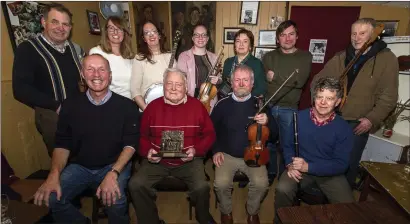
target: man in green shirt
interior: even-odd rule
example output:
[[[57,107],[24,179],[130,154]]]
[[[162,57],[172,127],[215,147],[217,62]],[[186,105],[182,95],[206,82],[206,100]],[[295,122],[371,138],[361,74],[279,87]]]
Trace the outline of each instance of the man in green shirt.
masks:
[[[270,98],[291,74],[297,69],[298,71],[284,86],[278,93],[270,103],[271,112],[278,124],[281,144],[288,141],[293,141],[293,135],[292,120],[293,112],[297,111],[302,89],[310,76],[312,56],[310,52],[297,49],[295,45],[298,38],[298,30],[295,22],[288,20],[281,23],[278,27],[276,33],[276,40],[279,46],[277,50],[266,53],[262,60],[266,72],[267,88],[266,98]],[[270,183],[272,183],[277,173],[276,166],[276,144],[273,142],[268,145],[271,151],[270,163],[268,173]],[[280,164],[279,174],[283,172],[284,168],[284,164]]]

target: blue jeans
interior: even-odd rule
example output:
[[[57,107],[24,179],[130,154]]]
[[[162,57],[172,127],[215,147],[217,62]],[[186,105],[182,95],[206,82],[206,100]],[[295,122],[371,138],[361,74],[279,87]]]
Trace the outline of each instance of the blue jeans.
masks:
[[[96,190],[103,180],[106,175],[112,168],[112,164],[106,166],[97,170],[91,170],[77,164],[69,164],[62,172],[60,176],[60,183],[62,195],[59,202],[55,192],[50,193],[49,205],[55,222],[60,223],[86,223],[87,219],[79,210],[72,205],[71,200],[88,188],[91,188]],[[121,194],[120,199],[117,199],[115,204],[105,208],[108,218],[109,223],[129,223],[128,206],[125,189],[131,173],[131,162],[125,166],[125,167],[118,178],[118,182]]]
[[[275,106],[270,109],[272,115],[276,121],[278,125],[279,129],[279,142],[281,143],[289,141],[294,141],[292,137],[293,135],[293,112],[297,112],[297,110],[292,108],[283,107]],[[268,175],[276,175],[279,177],[285,169],[283,154],[280,159],[279,166],[279,172],[277,172],[277,153],[279,149],[277,144],[273,142],[268,143],[268,147],[270,151],[270,163],[268,169]]]
[[[369,136],[369,132],[358,135],[354,134],[353,145],[351,152],[349,164],[349,167],[346,174],[346,177],[350,186],[353,188],[355,187],[357,174],[358,174],[358,169],[362,154],[367,143]],[[347,121],[352,128],[353,130],[358,124],[360,124],[354,121]]]

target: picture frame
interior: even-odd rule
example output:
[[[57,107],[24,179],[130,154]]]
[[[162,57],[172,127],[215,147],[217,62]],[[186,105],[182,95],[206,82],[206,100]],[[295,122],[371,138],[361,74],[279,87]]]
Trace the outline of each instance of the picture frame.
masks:
[[[46,4],[34,1],[3,1],[1,3],[9,36],[13,51],[15,51],[19,44],[28,39],[36,36],[42,32],[43,28],[41,24],[42,13],[43,9]]]
[[[208,40],[206,45],[206,49],[211,52],[215,52],[215,45],[218,39],[216,35],[216,9],[217,1],[170,1],[171,12],[171,36],[169,37],[170,47],[172,50],[172,43],[176,35],[177,30],[183,31],[184,29],[188,29],[188,32],[182,32],[182,36],[177,48],[176,59],[184,51],[191,50],[193,42],[192,41],[193,33],[190,29],[191,26],[186,26],[186,24],[190,24],[194,26],[198,24],[202,24],[207,28],[208,34]],[[159,12],[163,9],[158,8],[156,10],[154,6],[154,12]],[[169,33],[169,31],[165,31],[165,25],[164,27],[164,33]],[[164,24],[170,23],[168,21],[164,21]],[[141,13],[139,14],[143,14],[141,9]]]
[[[267,53],[271,51],[276,50],[276,47],[259,47],[259,46],[254,48],[254,53],[253,53],[255,57],[261,60],[262,60],[263,56]]]
[[[261,46],[276,46],[276,30],[260,30],[259,33],[259,38],[258,45]]]
[[[285,18],[281,16],[273,16],[275,17],[271,17],[269,27],[271,28],[269,29],[276,30],[281,23],[285,21]]]
[[[90,34],[97,35],[101,35],[101,27],[98,14],[97,12],[89,11],[91,10],[86,10],[89,26],[90,30],[89,31]]]
[[[236,32],[237,32],[242,28],[234,27],[228,27],[224,28],[224,39],[223,43],[226,44],[234,44],[235,40],[235,36]]]
[[[248,1],[244,1],[241,3],[240,18],[239,24],[256,25],[257,25],[259,8],[259,2],[257,1],[251,1],[253,2]]]
[[[383,37],[388,36],[395,36],[398,26],[399,21],[397,20],[378,20],[375,22],[384,24],[384,31],[385,31],[382,35]]]

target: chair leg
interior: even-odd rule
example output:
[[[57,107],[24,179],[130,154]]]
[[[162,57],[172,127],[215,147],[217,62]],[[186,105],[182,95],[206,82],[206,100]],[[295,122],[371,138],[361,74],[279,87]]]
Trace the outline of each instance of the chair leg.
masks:
[[[187,199],[189,203],[189,220],[192,220],[192,209],[193,205],[189,197]]]
[[[92,197],[93,202],[92,215],[92,223],[94,224],[98,224],[98,220],[99,206],[98,198],[95,196]]]

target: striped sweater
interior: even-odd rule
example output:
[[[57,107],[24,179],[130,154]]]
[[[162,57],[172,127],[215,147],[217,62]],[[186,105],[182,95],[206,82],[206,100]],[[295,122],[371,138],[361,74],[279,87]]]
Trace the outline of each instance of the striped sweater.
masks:
[[[188,96],[187,102],[179,105],[174,105],[166,104],[162,97],[151,102],[143,113],[141,124],[141,128],[140,149],[139,147],[140,156],[146,158],[149,150],[152,148],[159,151],[161,142],[162,131],[169,130],[177,130],[184,131],[184,151],[191,147],[195,148],[196,152],[195,157],[201,157],[205,156],[207,152],[213,144],[216,138],[213,125],[208,113],[203,105],[195,98]],[[183,163],[181,159],[165,158],[161,160],[162,165],[177,166]]]

